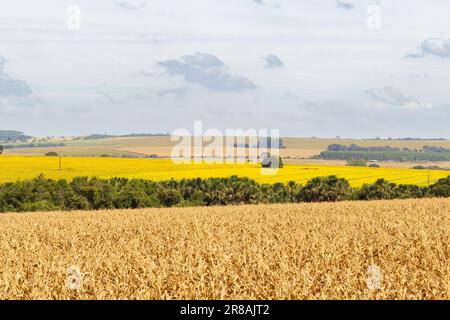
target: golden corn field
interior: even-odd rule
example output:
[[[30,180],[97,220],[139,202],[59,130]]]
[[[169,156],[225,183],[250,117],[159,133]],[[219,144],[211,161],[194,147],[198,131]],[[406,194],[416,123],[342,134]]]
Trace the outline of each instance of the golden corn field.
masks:
[[[301,183],[305,183],[315,177],[334,175],[348,180],[352,186],[358,187],[365,183],[372,183],[381,178],[400,184],[415,184],[423,186],[434,183],[441,178],[445,178],[450,175],[450,171],[430,170],[432,171],[397,168],[378,168],[335,166],[311,164],[287,164],[274,175],[262,175],[260,164],[176,164],[170,159],[87,158],[77,157],[62,157],[61,170],[59,170],[59,157],[11,156],[0,156],[0,183],[34,178],[40,174],[44,174],[47,178],[60,179],[71,179],[77,176],[97,176],[103,178],[123,177],[128,178],[141,178],[155,180],[161,180],[190,178],[227,177],[234,175],[251,178],[261,183],[270,183],[294,181]]]
[[[93,212],[70,212],[7,214],[0,215],[0,299],[449,299],[449,239],[450,199],[424,199],[390,201],[224,207],[155,209]]]

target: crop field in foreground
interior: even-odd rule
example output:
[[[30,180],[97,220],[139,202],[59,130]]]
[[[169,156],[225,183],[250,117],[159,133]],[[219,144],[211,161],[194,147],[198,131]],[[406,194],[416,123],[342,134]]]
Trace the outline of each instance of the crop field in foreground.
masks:
[[[410,184],[425,185],[434,183],[441,178],[445,178],[450,175],[450,171],[441,171],[435,170],[431,171],[396,168],[377,168],[317,165],[318,164],[288,164],[273,175],[262,175],[260,164],[194,164],[176,165],[169,159],[142,159],[62,157],[62,170],[59,170],[59,157],[9,156],[0,156],[0,183],[34,178],[42,173],[48,178],[69,180],[77,176],[83,176],[107,178],[117,177],[150,179],[156,181],[174,179],[192,178],[227,177],[234,175],[251,178],[261,183],[270,183],[294,181],[298,183],[305,183],[315,177],[334,175],[348,180],[352,186],[358,187],[365,183],[372,183],[381,178],[399,184]]]
[[[283,205],[156,209],[88,212],[71,212],[0,214],[0,299],[449,299],[449,241],[450,199],[445,199],[412,200]],[[75,281],[73,271],[77,269]],[[68,267],[72,273],[68,276]]]
[[[59,157],[5,156],[0,156],[0,182],[13,182],[19,180],[31,179],[41,174],[48,178],[59,179],[71,179],[78,176],[84,176],[106,178],[120,177],[129,178],[140,178],[158,181],[162,180],[191,178],[228,177],[234,175],[251,178],[261,183],[270,183],[294,181],[298,183],[305,183],[315,177],[335,175],[348,180],[353,187],[358,187],[365,183],[372,183],[381,178],[400,184],[408,184],[427,185],[450,175],[450,171],[442,171],[434,170],[430,171],[396,168],[371,168],[298,164],[288,164],[273,175],[262,175],[260,164],[194,164],[176,165],[169,159],[137,159],[62,157],[62,170],[59,170]]]

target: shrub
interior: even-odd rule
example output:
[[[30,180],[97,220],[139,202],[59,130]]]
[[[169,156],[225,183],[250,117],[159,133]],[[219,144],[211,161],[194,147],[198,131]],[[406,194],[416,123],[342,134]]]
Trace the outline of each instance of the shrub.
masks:
[[[172,207],[178,205],[182,201],[182,197],[179,191],[175,189],[167,189],[169,190],[162,189],[158,194],[159,201],[166,207]]]
[[[47,153],[46,152],[45,156],[53,157],[57,157],[58,155],[58,153],[52,151]]]
[[[188,198],[185,203],[187,207],[188,206],[201,206],[205,205],[204,198],[204,194],[200,191],[195,191],[193,195]]]
[[[288,183],[260,184],[251,179],[234,176],[227,178],[220,178],[172,180],[157,182],[140,179],[115,178],[109,179],[78,177],[71,181],[46,179],[42,174],[35,179],[10,183],[0,184],[0,212],[9,212],[63,210],[78,210],[117,209],[155,207],[228,205],[270,203],[314,202],[327,201],[395,199],[422,198],[427,196],[442,197],[450,197],[450,177],[440,180],[429,187],[421,187],[414,185],[398,185],[390,183],[383,179],[378,180],[373,184],[366,184],[357,189],[352,189],[347,180],[334,176],[314,178],[303,187],[292,180]]]
[[[401,199],[422,198],[428,195],[428,188],[415,185],[398,185],[395,189],[395,198],[400,199]]]
[[[373,200],[390,199],[394,199],[398,195],[396,192],[396,184],[389,182],[383,179],[379,179],[373,184],[364,184],[360,189],[356,191],[356,200]]]
[[[352,190],[347,180],[333,176],[327,177],[318,177],[313,179],[306,184],[300,191],[297,197],[298,200],[308,202],[317,202],[328,201],[333,202],[337,201],[346,200],[350,198]]]
[[[39,200],[41,201],[28,202],[22,203],[20,207],[19,211],[29,212],[44,211],[54,211],[60,209],[48,200]]]
[[[363,167],[367,167],[367,161],[363,160],[353,159],[352,160],[348,160],[346,165],[348,166]]]
[[[436,183],[435,184],[430,186],[429,191],[431,196],[438,197],[450,197],[450,175],[449,177],[441,179]]]

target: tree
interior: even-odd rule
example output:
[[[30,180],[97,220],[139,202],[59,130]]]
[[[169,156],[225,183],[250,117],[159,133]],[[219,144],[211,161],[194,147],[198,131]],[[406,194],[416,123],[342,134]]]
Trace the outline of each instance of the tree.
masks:
[[[172,207],[178,205],[182,200],[183,199],[179,191],[175,189],[163,189],[165,190],[161,190],[158,194],[159,201],[166,207]]]
[[[2,154],[4,149],[3,145],[0,145],[0,156]]]
[[[278,164],[278,168],[283,168],[284,166],[284,164],[281,156],[279,156],[278,161],[279,161]]]
[[[302,188],[298,194],[297,198],[299,201],[310,202],[321,202],[325,201],[332,202],[340,201],[349,199],[351,196],[352,190],[347,180],[333,176],[327,177],[318,177],[314,178],[310,181]]]
[[[373,184],[365,184],[356,192],[355,196],[357,200],[388,200],[397,198],[396,184],[388,182],[384,179],[379,179]]]
[[[10,130],[0,130],[0,141],[9,142],[21,141],[23,142],[28,140],[32,138],[31,136],[24,135],[24,133],[20,131]]]
[[[430,187],[430,192],[432,196],[437,197],[450,197],[450,177],[446,177],[448,178],[443,178],[438,181],[438,182],[431,186]]]
[[[299,185],[294,181],[289,181],[287,185],[286,185],[289,196],[289,201],[293,203],[296,202],[296,196],[298,193],[299,189]]]

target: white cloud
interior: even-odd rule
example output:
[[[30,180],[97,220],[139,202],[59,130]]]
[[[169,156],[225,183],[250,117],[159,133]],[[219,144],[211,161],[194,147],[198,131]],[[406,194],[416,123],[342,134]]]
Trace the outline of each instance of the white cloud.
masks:
[[[132,10],[138,10],[143,8],[146,7],[146,3],[141,1],[125,0],[116,0],[115,3],[117,6],[123,9]]]
[[[211,54],[197,52],[193,55],[185,55],[180,58],[180,60],[172,60],[160,61],[159,65],[165,69],[169,75],[182,76],[185,81],[192,84],[200,85],[211,90],[224,91],[238,91],[252,90],[256,88],[256,85],[248,79],[242,76],[230,73],[227,66],[217,57]]]
[[[272,2],[271,4],[270,2],[270,6],[274,9],[281,9],[281,4],[280,4],[276,2]],[[252,1],[260,5],[269,5],[269,3],[264,0],[254,0]]]
[[[450,58],[450,39],[446,40],[441,38],[428,38],[422,42],[422,43],[419,47],[419,52],[415,53],[407,54],[405,58],[421,58],[430,55],[438,56],[444,58]]]
[[[355,5],[353,3],[349,3],[340,1],[336,1],[336,6],[341,9],[350,10],[355,9]]]
[[[265,57],[264,58],[264,59],[266,63],[265,68],[271,69],[284,67],[284,64],[278,56],[272,54]]]
[[[32,91],[29,85],[25,81],[11,78],[4,70],[7,61],[4,57],[0,56],[0,96],[7,97],[23,97],[32,95]]]
[[[411,109],[430,109],[432,106],[429,104],[421,104],[416,98],[412,97],[406,97],[399,89],[390,86],[386,86],[380,89],[378,88],[371,88],[365,91],[366,93],[376,101],[384,104],[394,106],[398,106]]]

